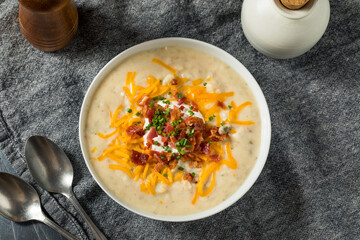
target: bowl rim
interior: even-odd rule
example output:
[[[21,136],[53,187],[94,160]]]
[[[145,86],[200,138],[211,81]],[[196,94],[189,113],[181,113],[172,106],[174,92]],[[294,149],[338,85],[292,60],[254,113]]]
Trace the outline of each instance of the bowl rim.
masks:
[[[232,205],[240,199],[253,185],[259,176],[265,164],[269,152],[271,136],[271,123],[269,111],[267,103],[262,91],[255,79],[242,63],[241,63],[234,57],[225,51],[215,46],[205,42],[188,38],[173,37],[171,38],[161,38],[148,41],[138,44],[125,50],[113,58],[99,71],[90,84],[84,97],[80,112],[79,123],[79,138],[82,154],[85,161],[86,165],[92,176],[105,193],[109,196],[116,202],[128,210],[142,216],[152,219],[171,222],[181,222],[197,220],[211,216],[224,210]],[[155,214],[140,210],[123,202],[110,190],[102,182],[100,178],[96,173],[90,161],[85,143],[85,130],[87,111],[93,95],[98,87],[107,75],[118,65],[127,58],[137,53],[148,50],[159,48],[166,46],[180,46],[197,49],[213,56],[224,62],[234,69],[243,79],[249,86],[257,103],[260,115],[261,123],[261,138],[258,157],[252,169],[244,182],[235,193],[224,201],[210,209],[194,214],[178,216],[161,215]]]

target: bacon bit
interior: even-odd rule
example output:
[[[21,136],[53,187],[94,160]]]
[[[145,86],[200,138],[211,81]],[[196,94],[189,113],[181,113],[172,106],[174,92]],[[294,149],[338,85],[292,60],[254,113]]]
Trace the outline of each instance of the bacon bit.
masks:
[[[155,127],[151,127],[148,135],[147,136],[147,141],[151,143],[153,143],[153,139],[155,136],[156,138],[158,134],[157,133]]]
[[[149,104],[150,103],[149,99],[150,101],[150,97],[148,95],[144,95],[138,104],[140,106],[144,106]]]
[[[132,137],[134,137],[134,135],[137,135],[141,137],[145,134],[145,132],[142,128],[142,126],[133,125],[129,126],[126,130],[127,134]]]
[[[205,140],[205,141],[209,141],[218,142],[222,141],[226,138],[227,134],[228,133],[224,134],[220,134],[219,132],[219,128],[217,127],[213,127],[209,130],[208,131],[206,135]]]
[[[169,138],[164,136],[162,136],[161,139],[163,143],[164,146],[167,146],[169,141]]]
[[[194,178],[191,173],[186,173],[188,174],[184,175],[183,179],[185,180],[189,180],[187,181],[192,182]]]
[[[210,155],[210,159],[215,162],[219,162],[220,160],[220,155],[214,154],[215,155]]]
[[[185,124],[188,126],[193,126],[194,128],[194,130],[199,131],[204,131],[205,129],[205,125],[202,119],[198,117],[190,116],[186,118],[185,119]]]
[[[176,147],[175,143],[171,141],[169,144],[172,148],[176,148]]]
[[[184,106],[180,106],[179,108],[182,112],[183,111],[185,107]]]
[[[154,167],[154,170],[158,172],[159,172],[162,167],[164,164],[161,162],[159,162],[157,163],[156,164]]]
[[[169,165],[170,169],[175,169],[178,163],[178,160],[174,159],[175,160],[171,160],[168,165]]]
[[[171,84],[173,85],[177,85],[178,83],[176,79],[172,79]]]
[[[134,150],[132,150],[132,153],[131,160],[134,164],[141,165],[145,165],[147,163],[149,156],[149,155],[138,152]]]
[[[189,166],[193,168],[202,168],[203,166],[203,162],[198,161],[194,161],[190,163]]]
[[[202,150],[200,150],[203,154],[210,155],[211,151],[210,150],[210,144],[207,142],[202,142],[200,145],[200,149]]]
[[[184,122],[181,123],[175,127],[178,129],[182,129],[186,128],[186,126]]]
[[[179,135],[179,138],[177,139],[181,139],[186,137],[186,130],[184,129],[182,129]]]
[[[178,109],[175,105],[173,109],[171,109],[170,114],[170,118],[171,122],[175,121],[180,117],[180,113],[179,108]]]
[[[150,123],[154,117],[156,109],[154,107],[152,108],[151,109],[149,105],[145,105],[142,109],[141,111],[143,115],[147,118],[149,118]]]
[[[198,112],[198,108],[197,104],[193,101],[190,101],[190,105],[193,107],[192,111],[194,112]]]
[[[184,95],[182,98],[178,100],[178,101],[180,105],[184,103],[186,101],[186,97]]]
[[[157,158],[155,159],[159,161],[158,162],[164,163],[163,159],[161,159],[161,153],[160,152],[151,150],[150,152],[150,156],[151,156],[155,158]]]
[[[194,135],[195,141],[194,150],[197,151],[201,151],[200,143],[201,145],[201,143],[204,139],[201,133],[202,132],[196,131],[195,131]]]
[[[174,95],[176,99],[179,103],[179,105],[183,104],[186,100],[186,97],[182,95],[182,96],[180,99],[178,95],[179,94],[175,89],[173,92],[173,97]]]
[[[167,122],[165,127],[164,130],[165,133],[168,134],[173,131],[174,131],[174,129],[171,124],[170,122]]]
[[[226,109],[226,107],[224,103],[220,101],[217,101],[217,105],[223,109]]]

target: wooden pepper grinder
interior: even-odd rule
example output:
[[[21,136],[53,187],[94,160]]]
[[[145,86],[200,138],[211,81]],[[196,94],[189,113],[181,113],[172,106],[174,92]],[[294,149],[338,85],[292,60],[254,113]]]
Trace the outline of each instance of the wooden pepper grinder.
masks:
[[[47,52],[51,52],[59,50],[69,44],[75,35],[78,27],[78,12],[73,0],[18,0],[20,4],[19,9],[19,21],[22,33],[25,37],[34,47]]]

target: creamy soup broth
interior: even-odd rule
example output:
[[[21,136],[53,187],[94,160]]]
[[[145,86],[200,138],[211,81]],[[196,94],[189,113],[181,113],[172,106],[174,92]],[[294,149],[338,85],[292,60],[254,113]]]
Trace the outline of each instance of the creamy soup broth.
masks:
[[[167,215],[185,215],[197,213],[214,207],[232,195],[244,182],[257,159],[260,141],[261,126],[259,113],[256,101],[248,85],[232,68],[218,59],[201,51],[183,47],[172,46],[142,52],[134,55],[121,62],[102,82],[93,97],[88,110],[85,134],[87,150],[89,154],[91,163],[102,183],[122,202],[136,209],[156,214]],[[190,203],[195,193],[196,184],[187,181],[175,182],[171,187],[162,185],[156,187],[157,195],[146,194],[140,191],[140,181],[135,181],[128,177],[123,171],[109,169],[110,159],[100,161],[96,159],[108,145],[112,138],[102,140],[96,133],[109,133],[113,131],[110,127],[110,111],[114,111],[122,103],[124,107],[120,115],[125,114],[129,104],[121,88],[125,85],[126,74],[130,71],[138,72],[135,79],[136,84],[144,85],[148,74],[163,79],[171,74],[168,70],[153,62],[154,57],[162,60],[177,70],[179,76],[189,78],[193,80],[198,78],[211,79],[206,86],[209,92],[221,92],[234,91],[235,95],[225,102],[226,106],[232,100],[239,104],[248,100],[254,103],[240,112],[237,119],[254,121],[255,125],[243,126],[232,124],[232,128],[238,131],[230,137],[233,155],[237,161],[239,167],[234,170],[229,168],[224,164],[216,174],[216,181],[214,189],[208,197],[200,197],[195,204]],[[201,169],[192,170],[198,174]],[[221,119],[226,119],[226,113]],[[173,169],[174,175],[178,169]],[[90,151],[96,147],[96,151]]]

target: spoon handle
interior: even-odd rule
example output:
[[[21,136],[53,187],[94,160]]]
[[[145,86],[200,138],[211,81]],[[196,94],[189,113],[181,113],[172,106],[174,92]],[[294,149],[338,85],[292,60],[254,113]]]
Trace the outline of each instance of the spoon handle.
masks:
[[[48,218],[46,217],[41,221],[50,227],[58,232],[67,239],[70,240],[78,240],[78,239],[68,232],[59,226],[54,222]]]
[[[67,196],[70,201],[74,206],[76,210],[77,210],[88,225],[93,233],[94,236],[96,240],[106,240],[106,238],[103,234],[96,226],[90,218],[83,209],[80,204],[77,200],[73,192],[72,191],[70,196]]]

